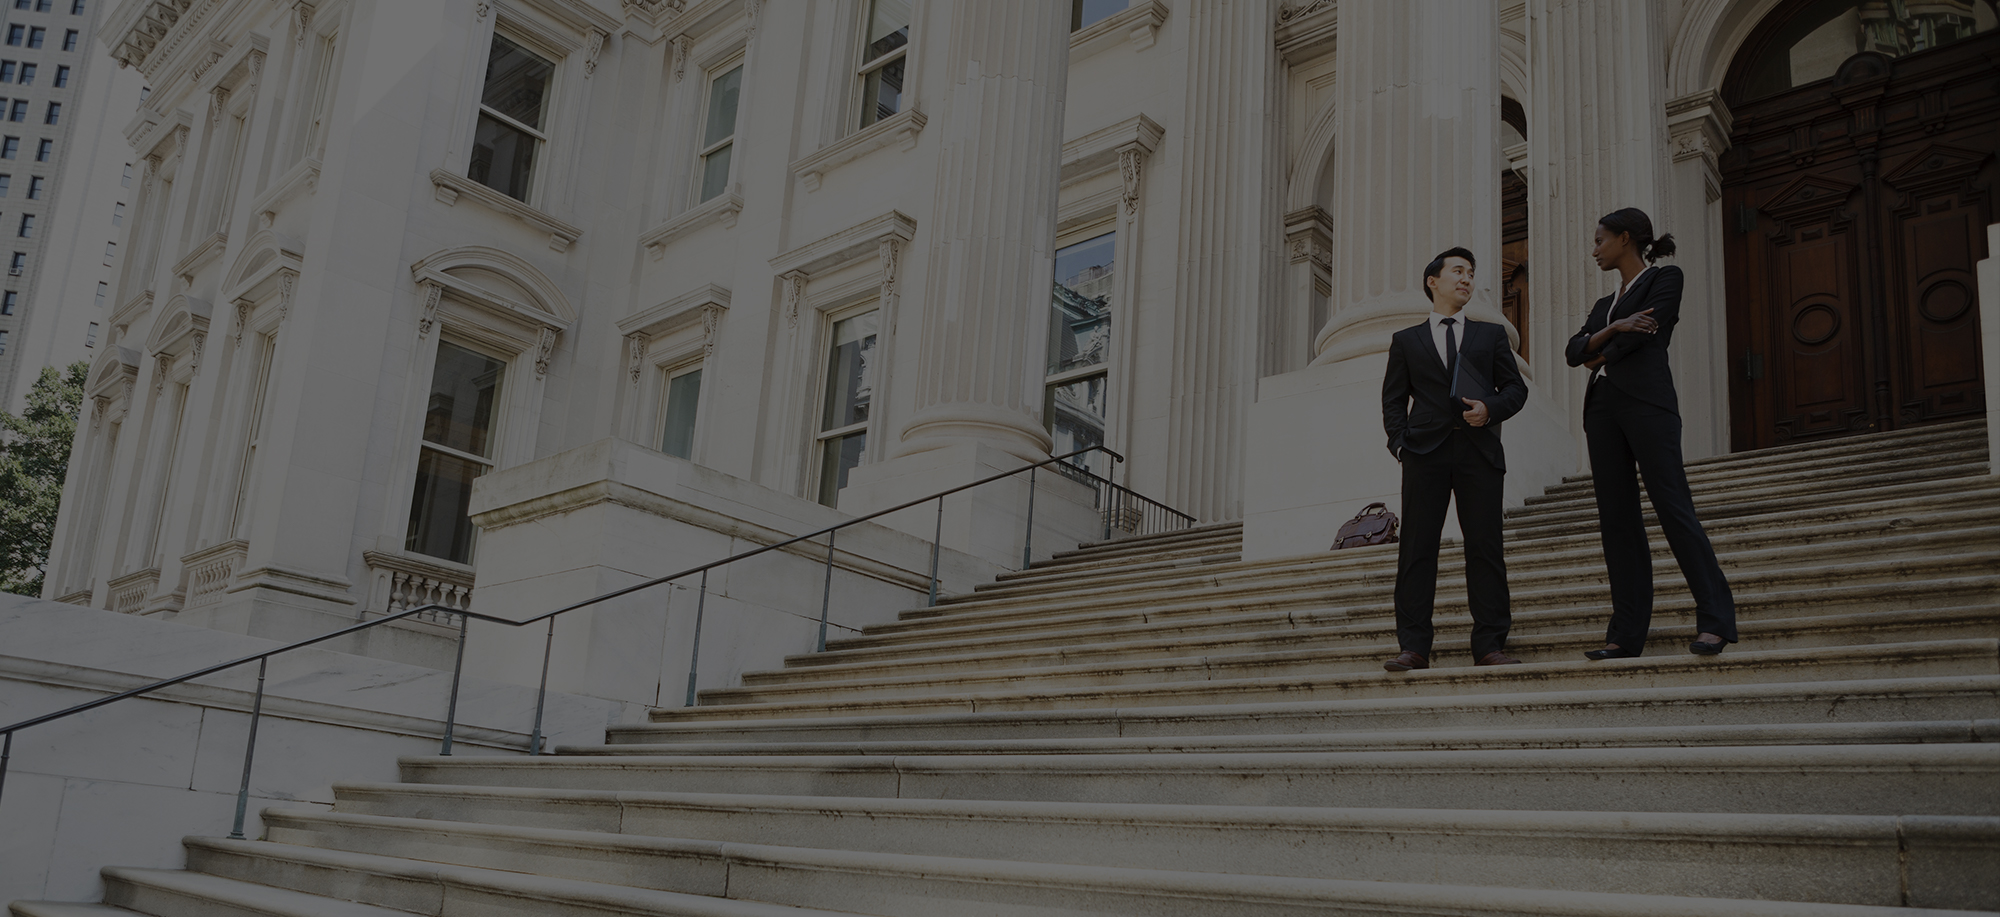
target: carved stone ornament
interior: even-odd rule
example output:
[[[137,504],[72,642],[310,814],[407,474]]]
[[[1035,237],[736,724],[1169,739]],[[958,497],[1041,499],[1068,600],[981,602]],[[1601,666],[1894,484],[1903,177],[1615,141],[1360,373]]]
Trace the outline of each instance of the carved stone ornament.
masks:
[[[901,240],[894,237],[886,237],[878,241],[878,258],[882,276],[881,283],[881,295],[886,300],[899,295]]]
[[[93,429],[101,428],[101,422],[108,409],[109,397],[100,395],[92,398],[91,423]]]
[[[420,339],[426,337],[434,327],[437,310],[441,299],[442,285],[427,281],[420,284],[424,297],[424,302],[418,325]]]
[[[490,11],[491,4],[485,0],[479,0],[475,6],[475,16],[477,20],[483,23],[486,19]]]
[[[800,271],[791,271],[783,275],[783,307],[788,327],[797,328],[799,309],[808,275]]]
[[[305,40],[311,29],[311,25],[315,9],[315,4],[304,0],[293,4],[293,10],[296,21],[297,31],[295,42],[297,46],[303,47]]]
[[[1129,147],[1119,151],[1120,174],[1123,187],[1121,200],[1123,215],[1129,219],[1135,217],[1140,195],[1140,187],[1143,174],[1145,151],[1136,147]]]
[[[745,10],[747,19],[745,42],[754,39],[760,18],[761,0],[745,0]]]
[[[223,52],[218,50],[211,50],[193,67],[193,76],[195,81],[199,81],[223,57]]]
[[[702,318],[703,340],[702,348],[704,361],[712,355],[715,343],[721,308],[714,304],[704,305]]]
[[[1278,24],[1282,26],[1317,13],[1334,5],[1334,0],[1305,0],[1305,2],[1288,2],[1281,5],[1278,16]]]
[[[236,319],[235,327],[233,332],[235,345],[240,348],[254,307],[253,303],[246,299],[236,301],[235,305]]]
[[[212,99],[211,108],[211,129],[220,125],[230,96],[230,90],[224,87],[217,86],[211,92]]]
[[[671,46],[674,59],[674,78],[676,82],[680,82],[684,76],[689,49],[689,37],[685,34],[675,35],[671,42]]]
[[[628,347],[628,370],[632,383],[636,388],[642,377],[645,358],[649,347],[649,339],[647,335],[640,333],[635,333],[626,336]]]
[[[535,363],[537,381],[546,378],[556,341],[556,330],[545,326],[540,330],[537,348],[537,357]]]
[[[584,64],[584,73],[586,79],[594,75],[600,55],[603,49],[608,36],[605,32],[593,29],[590,33],[585,53]]]
[[[290,270],[280,270],[280,276],[278,321],[282,325],[288,318],[293,299],[298,274]]]
[[[200,370],[205,348],[206,332],[197,331],[192,333],[192,339],[190,351],[190,375],[198,375]]]

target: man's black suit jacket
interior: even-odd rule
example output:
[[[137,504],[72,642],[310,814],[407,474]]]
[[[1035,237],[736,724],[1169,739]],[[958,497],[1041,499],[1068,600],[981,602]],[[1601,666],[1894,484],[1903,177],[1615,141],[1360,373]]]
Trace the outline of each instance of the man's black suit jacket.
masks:
[[[1504,327],[1495,323],[1466,320],[1463,324],[1456,380],[1447,377],[1446,367],[1427,322],[1399,331],[1392,337],[1382,392],[1385,429],[1390,451],[1400,459],[1403,452],[1426,454],[1437,448],[1455,426],[1463,429],[1478,450],[1500,471],[1506,470],[1499,425],[1522,409],[1528,395]],[[1459,396],[1484,402],[1491,418],[1485,427],[1468,427],[1463,420],[1464,405]]]
[[[1669,365],[1668,348],[1679,316],[1685,275],[1676,265],[1656,266],[1637,279],[1621,301],[1614,293],[1597,301],[1582,329],[1567,342],[1566,355],[1569,366],[1580,366],[1599,354],[1588,350],[1589,339],[1612,322],[1649,308],[1659,327],[1655,333],[1628,332],[1615,335],[1601,350],[1607,370],[1594,384],[1610,384],[1633,398],[1678,414],[1677,394]]]

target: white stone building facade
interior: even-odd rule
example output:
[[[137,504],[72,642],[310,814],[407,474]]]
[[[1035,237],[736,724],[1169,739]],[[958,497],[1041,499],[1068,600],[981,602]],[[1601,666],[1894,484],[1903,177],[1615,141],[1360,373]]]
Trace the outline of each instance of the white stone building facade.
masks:
[[[1100,439],[1129,460],[1097,470],[1203,520],[1245,519],[1247,557],[1318,550],[1359,506],[1397,493],[1396,467],[1382,446],[1377,391],[1389,334],[1425,313],[1418,274],[1435,252],[1463,243],[1480,257],[1475,316],[1505,322],[1509,285],[1528,278],[1517,328],[1532,402],[1507,429],[1515,499],[1580,469],[1582,373],[1563,366],[1562,343],[1612,282],[1586,259],[1597,216],[1636,205],[1677,238],[1690,285],[1674,349],[1690,457],[1730,450],[1732,395],[1723,163],[1734,127],[1724,91],[1741,50],[1801,6],[1776,0],[1046,0],[122,0],[100,40],[156,88],[126,133],[141,171],[106,341],[93,369],[47,583],[47,597],[271,636],[307,635],[369,610],[487,593],[489,532],[529,517],[561,457],[617,439],[663,469],[689,463],[801,521],[821,502],[858,514]],[[1001,511],[968,504],[947,530],[947,546],[998,563]],[[1525,259],[1503,259],[1503,174],[1525,185]],[[1972,42],[1990,38],[1990,3],[1945,3]],[[517,530],[506,556],[532,562]]]

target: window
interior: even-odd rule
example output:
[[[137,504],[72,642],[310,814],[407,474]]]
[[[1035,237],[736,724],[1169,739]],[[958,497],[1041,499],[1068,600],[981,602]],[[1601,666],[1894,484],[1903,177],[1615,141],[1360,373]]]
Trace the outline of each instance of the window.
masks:
[[[846,486],[849,471],[860,464],[865,447],[872,395],[872,367],[880,311],[871,310],[833,323],[828,356],[824,406],[818,439],[822,450],[818,500],[825,505],[837,506],[838,491]]]
[[[61,103],[55,102],[48,102],[45,116],[45,125],[55,125],[59,123],[61,108]],[[50,141],[42,141],[46,144]]]
[[[116,256],[116,241],[108,241],[106,245],[105,254],[106,264]]]
[[[5,352],[8,333],[6,330],[0,330],[0,354],[4,354]]]
[[[33,237],[35,223],[35,215],[31,214],[23,214],[20,219],[18,233],[18,237],[24,239]]]
[[[149,86],[142,86],[139,101],[142,105],[149,97],[151,90]]]
[[[1110,339],[1109,303],[1114,285],[1115,234],[1107,233],[1057,250],[1045,385],[1044,418],[1054,441],[1052,453],[1061,454],[1103,444],[1106,422],[1107,390],[1107,362]],[[1098,452],[1070,460],[1101,475],[1108,473],[1108,458]]]
[[[698,367],[669,375],[665,382],[663,431],[660,448],[665,453],[682,458],[691,458],[703,371]]]
[[[31,200],[41,200],[43,196],[43,191],[45,178],[40,176],[31,177],[27,193],[27,198]]]
[[[423,428],[422,443],[405,546],[406,550],[462,563],[471,561],[474,531],[467,513],[473,480],[492,468],[497,399],[504,370],[503,361],[449,342],[440,341]]]
[[[19,138],[10,136],[0,140],[0,159],[13,159],[17,158],[20,143]]]
[[[125,204],[121,202],[115,204],[112,221],[113,227],[121,227],[125,213]],[[4,196],[4,193],[0,193],[0,196]]]
[[[14,82],[17,71],[17,63],[13,61],[0,61],[0,82]]]
[[[66,65],[59,65],[53,84],[54,88],[66,88],[68,84],[71,68]]]
[[[25,268],[26,252],[13,252],[9,265],[9,274],[15,276],[22,274]]]
[[[78,31],[74,29],[66,30],[62,48],[63,51],[74,51],[77,45],[79,35]],[[38,44],[34,47],[41,47]]]
[[[866,45],[862,55],[864,62],[860,69],[862,96],[860,126],[865,127],[899,112],[901,107],[912,4],[910,0],[872,0],[866,27]]]
[[[121,181],[121,187],[130,188],[133,177],[133,167],[131,163],[125,163]]]
[[[0,295],[0,315],[13,315],[17,306],[18,298],[18,293],[15,291],[7,291]]]
[[[22,25],[17,24],[9,26],[7,34],[7,44],[11,46],[18,46],[22,44],[24,40],[26,31],[26,27]]]
[[[86,0],[73,0],[71,7],[71,15],[81,15],[85,12]]]
[[[496,33],[491,46],[468,177],[519,200],[528,200],[536,156],[547,135],[543,133],[547,92],[554,69],[553,64]]]
[[[1129,6],[1129,0],[1072,0],[1072,31],[1079,30],[1105,19]]]
[[[740,64],[713,79],[710,83],[701,153],[699,201],[705,202],[723,193],[729,183],[734,133],[736,128],[743,68]]]
[[[34,27],[29,30],[28,47],[34,49],[40,49],[44,47],[47,30],[42,27]],[[73,50],[73,45],[64,47],[64,50]]]
[[[101,309],[104,305],[108,295],[108,283],[104,281],[99,281],[96,287],[95,302],[95,306]],[[93,330],[94,332],[95,323],[93,323]]]
[[[32,0],[15,0],[15,8],[21,10],[29,10],[32,5]]]
[[[11,183],[11,174],[0,173],[0,198],[6,197]]]
[[[27,113],[28,101],[23,99],[16,99],[12,101],[12,106],[8,120],[16,122],[24,121]]]
[[[92,348],[96,345],[99,329],[99,323],[95,322],[91,322],[88,326],[87,333],[86,348]]]
[[[36,0],[36,12],[51,12],[53,0]]]
[[[22,63],[20,67],[18,83],[22,85],[32,85],[37,72],[37,65],[32,63]]]
[[[1993,16],[1973,3],[1885,4],[1845,0],[1822,0],[1804,8],[1774,33],[1747,71],[1743,94],[1745,100],[1758,99],[1833,76],[1843,61],[1864,50],[1899,58],[1993,30]]]
[[[53,140],[44,138],[38,141],[37,150],[35,160],[38,162],[47,162],[52,158]]]

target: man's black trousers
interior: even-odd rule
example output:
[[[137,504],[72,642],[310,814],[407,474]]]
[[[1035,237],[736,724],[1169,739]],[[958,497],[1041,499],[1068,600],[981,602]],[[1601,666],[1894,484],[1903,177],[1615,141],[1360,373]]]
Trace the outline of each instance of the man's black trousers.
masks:
[[[1433,614],[1439,564],[1440,541],[1447,508],[1456,496],[1457,514],[1464,540],[1465,573],[1472,618],[1471,648],[1474,660],[1504,649],[1511,622],[1510,601],[1502,544],[1503,473],[1478,451],[1465,432],[1454,429],[1438,447],[1425,455],[1406,451],[1402,457],[1403,511],[1395,600],[1399,648],[1432,658]]]
[[[1697,632],[1717,634],[1729,643],[1738,641],[1733,596],[1696,514],[1681,454],[1682,421],[1677,414],[1632,397],[1608,383],[1596,382],[1586,399],[1584,424],[1594,483],[1602,543],[1614,605],[1605,640],[1637,654],[1645,649],[1654,604],[1652,556],[1634,470],[1643,477],[1646,492],[1695,602]]]

